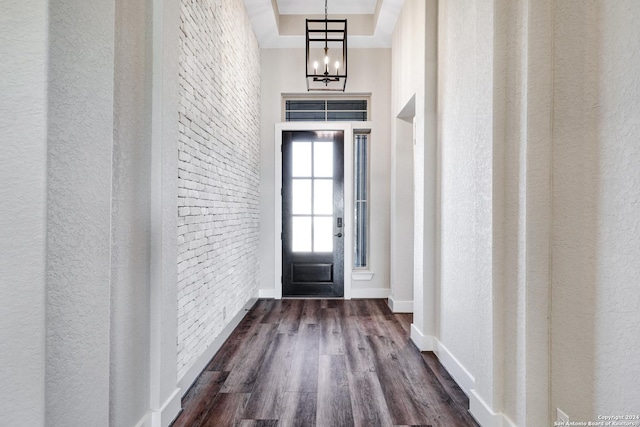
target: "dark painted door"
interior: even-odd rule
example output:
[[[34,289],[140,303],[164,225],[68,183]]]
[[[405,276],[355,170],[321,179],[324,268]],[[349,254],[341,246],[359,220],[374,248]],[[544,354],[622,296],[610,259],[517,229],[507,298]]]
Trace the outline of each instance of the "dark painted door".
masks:
[[[344,197],[343,185],[344,167],[344,131],[284,131],[283,135],[282,154],[283,158],[282,207],[283,216],[282,221],[283,296],[303,296],[342,297],[344,293],[344,234],[343,227]]]

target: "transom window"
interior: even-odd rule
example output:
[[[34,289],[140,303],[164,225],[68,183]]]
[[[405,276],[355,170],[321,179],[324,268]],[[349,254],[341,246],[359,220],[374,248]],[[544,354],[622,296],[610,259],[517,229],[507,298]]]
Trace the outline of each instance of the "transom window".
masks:
[[[355,99],[291,99],[285,100],[285,121],[289,122],[302,121],[368,121],[368,101],[365,99],[353,98]]]

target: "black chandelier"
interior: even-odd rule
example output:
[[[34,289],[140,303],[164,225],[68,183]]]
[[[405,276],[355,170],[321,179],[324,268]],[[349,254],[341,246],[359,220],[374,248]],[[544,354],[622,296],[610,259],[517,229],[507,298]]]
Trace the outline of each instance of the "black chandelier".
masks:
[[[347,20],[327,19],[327,0],[325,0],[325,19],[306,19],[306,69],[307,91],[345,91],[347,76]]]

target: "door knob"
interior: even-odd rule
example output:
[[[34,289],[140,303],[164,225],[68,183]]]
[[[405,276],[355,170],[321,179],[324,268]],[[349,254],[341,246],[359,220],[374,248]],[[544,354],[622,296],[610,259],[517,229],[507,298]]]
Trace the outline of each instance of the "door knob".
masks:
[[[334,235],[336,237],[340,237],[338,238],[342,237],[342,233],[340,231],[339,233]]]

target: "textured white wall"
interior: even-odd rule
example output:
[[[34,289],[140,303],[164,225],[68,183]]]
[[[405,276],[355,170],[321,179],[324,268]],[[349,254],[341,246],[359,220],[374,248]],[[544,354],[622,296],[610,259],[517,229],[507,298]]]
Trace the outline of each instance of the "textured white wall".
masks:
[[[46,419],[47,425],[108,425],[109,405],[110,260],[110,223],[114,93],[113,75],[114,53],[114,2],[93,1],[56,0],[49,3],[50,18],[48,175],[47,180],[47,321]],[[82,405],[78,404],[77,396],[82,396]]]
[[[503,366],[504,380],[504,412],[518,425],[523,424],[526,397],[523,381],[525,377],[525,358],[521,356],[526,352],[524,315],[526,303],[520,284],[524,275],[519,271],[523,263],[522,233],[519,233],[519,226],[524,223],[526,217],[522,210],[520,192],[521,182],[521,165],[525,157],[522,153],[522,117],[526,108],[522,105],[527,98],[523,95],[522,84],[526,74],[526,53],[522,49],[526,35],[527,26],[522,24],[525,19],[525,1],[511,2],[505,0],[502,17],[505,23],[498,21],[498,25],[502,24],[505,40],[498,47],[504,49],[503,55],[497,54],[498,61],[503,61],[504,83],[496,85],[497,90],[504,89],[499,95],[504,103],[503,113],[497,116],[498,120],[506,115],[506,110],[511,113],[505,117],[503,141],[508,140],[513,142],[502,144],[505,161],[503,165],[496,162],[495,166],[503,172],[504,192],[496,191],[496,197],[504,197],[504,205],[502,226],[495,227],[496,233],[501,233],[498,241],[504,246],[504,263],[503,288],[500,296],[504,305],[503,322],[512,326],[504,328],[504,348],[505,354]]]
[[[0,411],[3,425],[43,426],[45,417],[44,382],[45,358],[45,298],[46,171],[47,41],[47,1],[3,1],[0,16],[0,111],[0,200],[0,293],[2,300],[0,304],[0,382],[3,386],[0,391]]]
[[[542,425],[550,423],[548,375],[542,374],[549,371],[549,321],[551,196],[552,87],[552,1],[528,0],[508,1],[500,0],[495,3],[494,32],[495,36],[494,69],[494,153],[493,158],[494,192],[493,196],[494,272],[493,276],[494,330],[494,373],[495,377],[494,398],[496,410],[501,408],[506,416],[517,425]]]
[[[151,95],[150,73],[151,61],[150,40],[148,36],[151,23],[151,11],[148,3],[117,0],[115,5],[114,122],[111,223],[111,303],[110,348],[110,425],[126,426],[134,425],[144,417],[149,407],[150,385],[149,363],[150,359],[150,229]]]
[[[398,301],[413,303],[413,289],[414,261],[413,257],[414,191],[414,149],[413,120],[395,119],[391,151],[392,174],[391,183],[392,193],[391,198],[390,235],[390,286],[391,290],[390,295],[395,309]]]
[[[478,392],[489,405],[493,404],[493,377],[492,224],[493,87],[493,13],[492,2],[478,2],[471,4],[465,1],[451,1],[440,5],[439,36],[439,62],[440,142],[442,149],[441,247],[442,251],[439,330],[439,339],[474,377]]]
[[[47,285],[47,366],[46,374],[47,422],[53,425],[88,424],[107,425],[109,406],[109,315],[111,155],[113,132],[113,4],[92,2],[57,1],[50,3],[50,65],[48,170]],[[68,398],[70,388],[83,397],[84,404],[79,408],[75,399]]]
[[[637,67],[639,12],[632,2],[499,0],[488,2],[439,2],[439,51],[438,122],[441,150],[442,266],[437,312],[439,354],[460,378],[471,398],[471,411],[484,426],[512,422],[518,425],[546,425],[555,419],[555,407],[562,408],[575,421],[595,420],[599,413],[637,413],[639,359],[633,356],[638,352],[638,286],[639,223],[637,209],[640,149],[637,142],[640,130]],[[402,57],[407,41],[394,45],[394,70],[408,76],[413,70],[403,70],[403,64],[422,66],[414,59]],[[394,102],[409,92],[410,78],[394,83]],[[409,25],[402,15],[396,30],[398,40]]]
[[[425,6],[423,1],[408,0],[404,2],[403,8],[399,16],[392,38],[392,67],[393,79],[392,83],[393,97],[393,116],[397,116],[415,94],[423,94],[425,81],[425,65],[422,60],[425,50]],[[419,102],[418,95],[415,102]]]
[[[372,131],[370,139],[370,193],[371,197],[370,236],[370,271],[374,273],[372,281],[352,281],[352,289],[356,292],[371,289],[384,291],[389,288],[389,265],[390,135],[390,49],[349,49],[349,55],[347,93],[371,93],[371,111]],[[273,226],[275,222],[274,181],[275,177],[274,164],[274,124],[282,121],[282,94],[307,94],[304,76],[304,49],[263,49],[262,54],[262,93],[260,183],[260,204],[261,208],[260,227],[260,290],[271,291],[280,285],[279,280],[275,284],[274,255],[275,244]],[[352,271],[345,265],[345,275]]]
[[[260,50],[241,0],[194,2],[184,0],[182,4],[180,83],[178,201],[178,372],[179,379],[206,350],[229,322],[258,291],[258,269],[260,157]]]
[[[550,1],[508,1],[497,0],[490,2],[454,2],[440,3],[439,38],[439,117],[442,170],[441,288],[439,297],[438,340],[458,362],[447,361],[460,375],[460,365],[469,372],[460,378],[471,398],[471,411],[484,426],[503,422],[501,412],[518,425],[544,425],[548,423],[549,364],[548,335],[551,202],[551,30],[552,18]]]
[[[569,1],[557,2],[555,10],[555,57],[553,198],[552,349],[552,408],[560,407],[572,420],[592,420],[599,414],[640,414],[640,389],[636,381],[640,376],[640,336],[637,331],[640,326],[639,258],[640,253],[640,94],[638,53],[640,49],[640,11],[634,1]]]
[[[162,391],[151,392],[150,361],[149,228],[150,158],[150,49],[149,28],[152,17],[147,3],[84,3],[57,1],[47,4],[17,2],[2,18],[8,21],[2,24],[19,43],[2,43],[3,56],[14,60],[3,62],[3,93],[2,118],[11,119],[11,127],[1,126],[7,141],[3,167],[2,200],[14,200],[3,212],[11,216],[10,229],[2,217],[2,242],[12,242],[13,250],[2,248],[2,283],[11,284],[11,292],[3,292],[3,308],[12,310],[10,320],[0,322],[11,336],[2,331],[3,349],[8,351],[1,377],[9,396],[2,398],[3,422],[14,425],[134,425],[148,415],[153,395],[165,402]],[[169,376],[176,390],[175,358],[170,368],[154,376]],[[175,326],[169,343],[171,353],[175,354]],[[20,234],[21,240],[3,238],[9,231]],[[176,215],[174,196],[170,205],[172,216]],[[177,107],[172,119],[177,129]],[[10,205],[20,209],[19,214],[10,209]],[[163,317],[176,315],[169,310]],[[169,177],[176,183],[176,172]]]
[[[177,215],[176,202],[178,194],[178,142],[179,80],[178,76],[180,19],[180,3],[173,0],[153,0],[152,60],[151,155],[151,190],[150,217],[151,221],[150,264],[150,403],[151,412],[147,414],[155,425],[168,426],[180,410],[180,387],[177,383],[177,314],[178,310],[177,285]]]
[[[407,299],[413,301],[414,322],[424,334],[424,308],[423,304],[424,286],[423,271],[424,237],[424,176],[425,172],[424,155],[425,138],[424,129],[425,63],[425,2],[406,1],[397,22],[392,39],[392,144],[393,197],[392,206],[393,254],[392,296],[394,300]],[[403,215],[411,216],[410,228],[403,219]],[[409,179],[410,185],[403,185],[403,181]],[[407,238],[407,233],[412,233],[411,237]],[[411,123],[401,122],[408,119]],[[401,206],[404,202],[410,206]],[[413,259],[407,261],[407,256]],[[403,118],[397,119],[400,114]]]
[[[439,338],[474,378],[478,393],[492,410],[504,412],[516,425],[543,425],[555,420],[556,406],[568,413],[572,421],[593,420],[601,413],[637,413],[639,359],[628,355],[638,353],[638,297],[637,284],[640,272],[636,265],[639,250],[637,210],[639,145],[637,64],[639,14],[632,2],[557,2],[524,0],[515,2],[494,1],[493,10],[486,4],[446,3],[440,5],[440,99],[442,158],[442,279]]]

